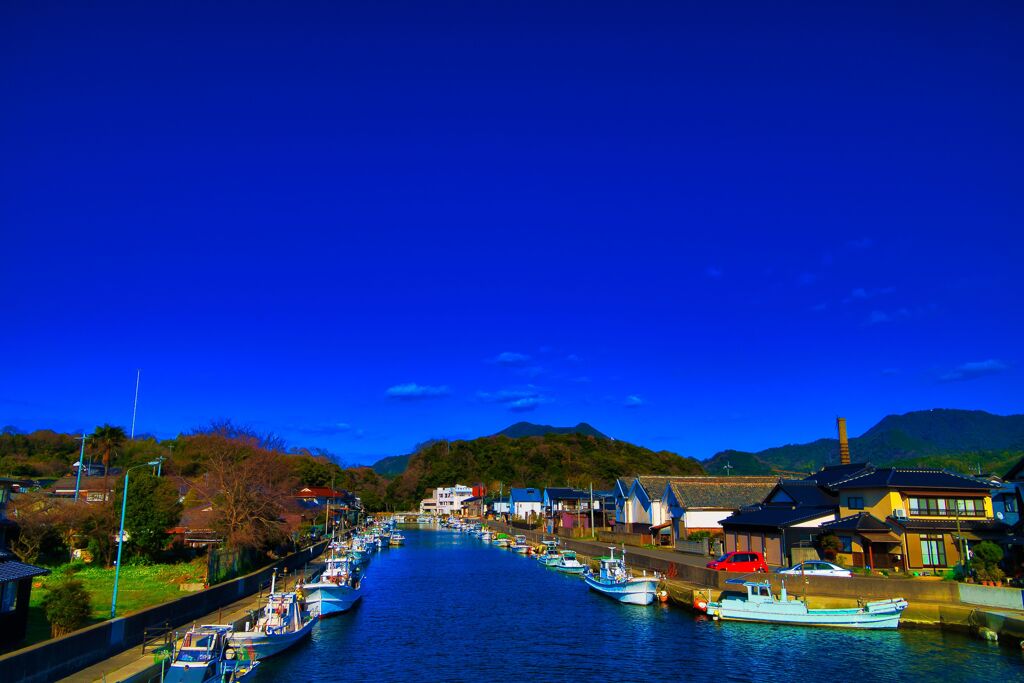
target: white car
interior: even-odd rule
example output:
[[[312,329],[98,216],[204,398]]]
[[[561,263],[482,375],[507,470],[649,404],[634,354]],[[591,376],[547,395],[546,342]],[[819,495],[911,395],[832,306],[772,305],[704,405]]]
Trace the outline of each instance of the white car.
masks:
[[[852,577],[851,571],[826,561],[806,561],[792,567],[778,570],[778,574],[793,575],[829,576],[842,577]]]

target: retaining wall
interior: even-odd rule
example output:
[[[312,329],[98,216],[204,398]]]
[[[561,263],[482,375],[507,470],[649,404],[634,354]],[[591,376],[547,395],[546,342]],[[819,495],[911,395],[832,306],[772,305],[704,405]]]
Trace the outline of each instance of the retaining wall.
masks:
[[[167,623],[172,629],[181,626],[256,592],[269,581],[273,570],[283,568],[294,570],[321,554],[326,546],[326,541],[284,558],[273,564],[242,577],[181,598],[177,600],[94,625],[65,636],[24,648],[0,657],[0,670],[3,680],[21,681],[25,683],[40,683],[59,679],[110,657],[128,648],[142,643],[145,629]]]
[[[1017,588],[1005,588],[973,584],[959,583],[959,598],[962,602],[976,605],[1019,610],[1024,609],[1024,591]]]

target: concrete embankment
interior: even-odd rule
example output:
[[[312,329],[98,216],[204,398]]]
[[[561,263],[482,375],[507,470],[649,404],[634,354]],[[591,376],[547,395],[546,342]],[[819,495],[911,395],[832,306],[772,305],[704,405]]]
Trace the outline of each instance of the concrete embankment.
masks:
[[[949,581],[901,578],[872,578],[794,577],[787,580],[787,588],[791,595],[805,597],[810,608],[854,607],[867,601],[901,597],[910,603],[900,623],[905,627],[931,628],[974,633],[990,639],[1019,641],[1024,639],[1024,610],[1008,606],[1021,604],[1020,590],[970,586]],[[693,557],[682,557],[674,551],[626,546],[627,563],[634,569],[656,571],[665,576],[663,587],[672,603],[693,610],[695,594],[716,599],[727,586],[724,581],[744,575],[710,570],[696,564]],[[601,543],[558,537],[562,546],[575,550],[582,555],[595,556],[607,554],[608,548]],[[488,522],[489,526],[510,534],[525,534],[532,542],[551,537],[539,532]],[[782,576],[771,574],[761,576],[770,580],[776,593],[781,587]]]

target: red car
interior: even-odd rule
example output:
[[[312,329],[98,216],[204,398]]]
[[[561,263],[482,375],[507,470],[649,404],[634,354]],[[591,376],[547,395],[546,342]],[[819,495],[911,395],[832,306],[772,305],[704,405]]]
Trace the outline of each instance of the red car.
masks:
[[[726,554],[711,562],[707,563],[706,567],[712,569],[722,571],[745,572],[768,572],[768,567],[761,553],[750,551],[734,551]]]

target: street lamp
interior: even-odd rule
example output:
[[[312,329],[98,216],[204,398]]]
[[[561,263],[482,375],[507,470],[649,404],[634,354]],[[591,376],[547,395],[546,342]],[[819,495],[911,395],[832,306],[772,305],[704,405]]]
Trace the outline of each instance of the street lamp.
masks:
[[[125,480],[122,498],[122,507],[120,525],[120,531],[118,537],[118,548],[110,618],[115,619],[118,590],[119,573],[121,562],[127,497],[128,491],[129,475],[131,470],[143,467],[152,467],[161,465],[163,459],[162,457],[155,460],[128,468],[125,472]]]

